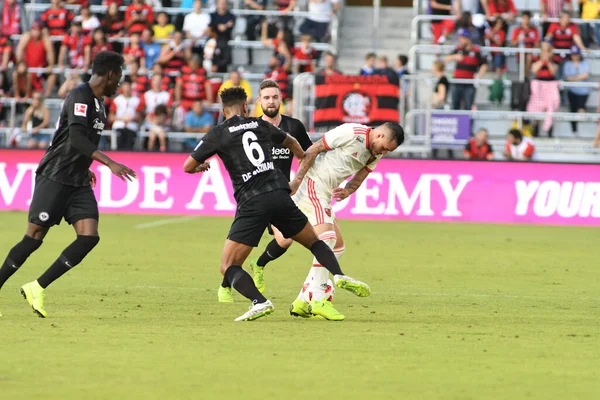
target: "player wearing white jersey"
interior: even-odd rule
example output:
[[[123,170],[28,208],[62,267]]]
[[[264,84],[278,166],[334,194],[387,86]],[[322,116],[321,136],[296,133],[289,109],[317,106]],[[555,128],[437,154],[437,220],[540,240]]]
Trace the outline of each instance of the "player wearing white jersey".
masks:
[[[384,155],[395,149],[404,142],[404,130],[399,124],[387,123],[373,129],[364,125],[348,123],[340,126],[324,134],[322,138],[309,148],[299,166],[296,177],[290,184],[294,200],[300,209],[305,213],[321,239],[333,249],[337,239],[337,234],[334,228],[335,218],[331,205],[332,199],[341,201],[355,192]],[[344,320],[344,316],[336,310],[326,298],[326,292],[329,273],[317,260],[313,259],[312,267],[298,297],[291,306],[290,311],[292,315],[306,317],[317,315],[330,320]],[[338,187],[350,176],[354,177],[342,188]],[[310,298],[306,296],[310,292]]]

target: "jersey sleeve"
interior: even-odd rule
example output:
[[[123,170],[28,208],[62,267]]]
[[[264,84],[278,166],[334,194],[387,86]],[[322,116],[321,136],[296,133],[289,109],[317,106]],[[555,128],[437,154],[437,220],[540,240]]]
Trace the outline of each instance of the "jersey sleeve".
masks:
[[[279,144],[283,143],[287,136],[287,133],[282,130],[279,128],[271,124],[267,123],[268,126],[269,124],[269,133],[271,137],[271,141],[274,143]]]
[[[325,133],[322,138],[323,141],[327,150],[331,150],[335,148],[341,147],[350,143],[354,138],[354,132],[349,124],[345,124],[336,128]]]
[[[308,135],[304,126],[302,123],[298,122],[295,131],[296,135],[295,139],[296,138],[301,146],[305,151],[313,144],[309,136]]]
[[[91,111],[87,100],[81,90],[71,92],[70,98],[65,104],[69,128],[72,125],[82,125],[87,127],[88,123],[89,115]]]
[[[219,149],[219,139],[214,129],[209,132],[202,138],[190,156],[200,163],[203,163],[209,158],[216,154]]]

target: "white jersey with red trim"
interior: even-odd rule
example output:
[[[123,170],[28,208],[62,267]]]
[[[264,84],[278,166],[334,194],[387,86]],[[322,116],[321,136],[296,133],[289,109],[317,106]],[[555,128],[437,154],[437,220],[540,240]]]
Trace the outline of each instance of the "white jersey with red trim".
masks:
[[[525,160],[524,156],[525,157],[531,157],[531,159],[535,159],[535,147],[534,143],[532,139],[528,137],[523,137],[521,143],[517,145],[512,144],[507,141],[506,146],[506,151],[510,154],[512,159],[517,160]]]
[[[382,156],[373,156],[369,149],[369,136],[371,128],[360,124],[352,123],[347,123],[325,133],[322,138],[328,151],[322,153],[318,155],[313,166],[307,173],[307,177],[316,183],[319,189],[327,192],[318,194],[330,199],[333,190],[348,178],[365,168],[370,172],[374,169]]]

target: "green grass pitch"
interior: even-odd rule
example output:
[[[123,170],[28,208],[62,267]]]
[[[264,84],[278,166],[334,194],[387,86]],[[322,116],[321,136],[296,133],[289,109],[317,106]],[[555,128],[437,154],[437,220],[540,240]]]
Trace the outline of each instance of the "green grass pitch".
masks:
[[[221,248],[231,220],[227,218],[183,218],[170,224],[140,227],[169,217],[101,215],[101,242],[85,261],[47,290],[46,302],[49,319],[38,319],[17,292],[20,285],[36,278],[75,237],[66,223],[50,232],[42,247],[0,291],[0,399],[296,399],[597,399],[600,394],[600,274],[599,229],[519,226],[340,221],[348,249],[341,263],[348,274],[371,283],[373,295],[365,300],[337,290],[335,304],[347,317],[340,323],[292,318],[287,314],[312,261],[311,255],[297,245],[267,269],[267,295],[277,306],[274,315],[254,322],[233,323],[249,306],[236,292],[234,305],[216,303]],[[0,258],[25,233],[25,213],[1,213],[0,218]]]

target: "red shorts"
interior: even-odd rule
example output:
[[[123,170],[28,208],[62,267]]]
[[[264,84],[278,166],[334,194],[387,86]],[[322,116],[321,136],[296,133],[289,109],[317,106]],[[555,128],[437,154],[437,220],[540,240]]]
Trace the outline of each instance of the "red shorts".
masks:
[[[437,44],[440,37],[444,35],[449,34],[454,30],[455,24],[455,20],[448,20],[436,21],[432,21],[431,26],[434,38],[434,44]]]

